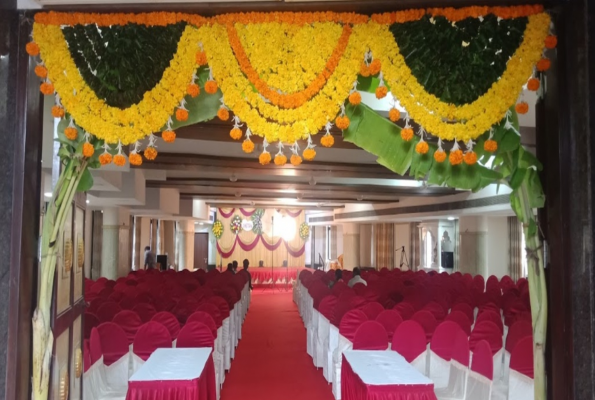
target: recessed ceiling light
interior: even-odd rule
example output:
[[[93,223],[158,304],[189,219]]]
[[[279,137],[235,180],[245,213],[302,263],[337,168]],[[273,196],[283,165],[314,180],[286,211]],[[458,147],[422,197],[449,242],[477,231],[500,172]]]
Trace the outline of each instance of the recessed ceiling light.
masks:
[[[201,226],[205,224],[202,222],[200,222],[199,225],[201,225]]]
[[[232,182],[236,182],[237,180],[237,176],[236,178],[235,174],[232,174],[229,179]]]
[[[447,218],[447,219],[451,221],[457,219],[455,217],[451,216]]]
[[[87,204],[91,203],[90,202],[87,198],[86,203]]]
[[[50,197],[52,196],[52,192],[45,192],[44,195],[46,197]]]

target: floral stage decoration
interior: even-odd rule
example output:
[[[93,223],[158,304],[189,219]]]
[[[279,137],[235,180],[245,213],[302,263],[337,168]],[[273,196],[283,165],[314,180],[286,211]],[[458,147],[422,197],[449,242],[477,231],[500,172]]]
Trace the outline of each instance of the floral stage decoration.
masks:
[[[212,228],[212,232],[216,239],[220,239],[223,234],[223,230],[224,230],[223,224],[220,220],[216,220],[213,224]]]
[[[310,233],[310,229],[309,225],[305,222],[300,225],[299,232],[300,236],[303,240],[307,240],[309,237]]]
[[[239,233],[242,228],[242,220],[240,216],[236,215],[232,218],[230,225],[231,232],[236,235]]]

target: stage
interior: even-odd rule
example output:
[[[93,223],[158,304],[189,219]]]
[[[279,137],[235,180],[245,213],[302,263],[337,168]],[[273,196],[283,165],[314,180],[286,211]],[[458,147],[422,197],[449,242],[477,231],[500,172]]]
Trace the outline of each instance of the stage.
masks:
[[[252,279],[252,284],[254,288],[261,287],[266,287],[270,285],[274,282],[276,284],[283,285],[286,283],[291,284],[297,280],[298,275],[301,270],[305,269],[305,267],[272,267],[274,268],[268,267],[250,267],[249,269]]]

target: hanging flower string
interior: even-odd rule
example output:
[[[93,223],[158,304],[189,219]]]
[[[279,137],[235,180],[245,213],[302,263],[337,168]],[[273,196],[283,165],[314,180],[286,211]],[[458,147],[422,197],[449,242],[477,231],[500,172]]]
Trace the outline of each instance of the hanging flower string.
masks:
[[[123,142],[119,141],[117,147],[118,152],[113,158],[113,163],[117,166],[121,167],[125,165],[126,163],[126,158],[122,153],[122,143]]]
[[[185,98],[180,101],[180,104],[176,110],[175,115],[177,120],[182,122],[188,120],[189,113],[185,106],[186,104]]]
[[[174,142],[176,138],[176,134],[175,133],[172,129],[172,125],[173,123],[171,117],[167,120],[166,130],[162,132],[162,139],[167,143],[172,143]]]
[[[191,82],[187,87],[187,94],[194,98],[198,96],[200,93],[200,87],[195,83],[197,78],[196,73],[197,72],[194,72],[192,77]]]
[[[449,156],[449,160],[451,164],[453,166],[461,164],[463,160],[463,154],[460,148],[456,139],[455,138],[454,144],[450,152]]]
[[[473,146],[475,145],[475,141],[474,143],[470,138],[466,144],[467,149],[464,155],[464,160],[467,165],[473,165],[477,163],[477,155],[473,150]]]
[[[230,137],[234,140],[240,140],[242,136],[242,132],[240,128],[243,126],[240,119],[236,114],[232,118],[232,123],[233,121],[234,125],[230,132]]]
[[[104,143],[102,147],[104,151],[99,157],[99,161],[101,165],[107,165],[111,163],[113,159],[112,155],[110,152],[111,149],[108,143]]]
[[[436,162],[441,163],[445,161],[447,156],[446,157],[446,153],[444,150],[442,146],[442,141],[439,137],[438,142],[438,148],[434,154],[434,158]]]
[[[356,80],[354,83],[349,95],[348,99],[350,104],[356,106],[360,104],[362,99],[360,94],[357,90],[358,81]]]
[[[65,114],[65,111],[62,105],[60,99],[60,97],[57,93],[55,96],[55,105],[53,106],[51,111],[54,118],[63,118]]]
[[[259,163],[262,165],[266,165],[270,163],[271,161],[271,156],[269,152],[266,150],[269,144],[265,137],[263,140],[263,152],[260,154],[259,159]]]
[[[385,97],[388,93],[388,90],[385,84],[382,72],[380,72],[379,79],[380,80],[379,85],[376,89],[375,94],[377,99],[381,99]]]
[[[222,96],[220,100],[221,104],[221,105],[217,113],[218,118],[223,121],[227,121],[229,118],[229,108],[225,105],[224,101],[224,97]]]
[[[78,137],[78,130],[75,125],[72,117],[70,117],[69,125],[65,128],[64,133],[67,139],[73,141],[77,139]]]
[[[278,145],[278,151],[276,155],[275,156],[274,161],[275,165],[282,166],[286,164],[287,162],[287,157],[284,155],[283,150],[284,147],[282,141],[279,141],[277,147]]]
[[[249,137],[253,134],[252,133],[248,127],[246,130],[245,137],[247,138],[243,141],[242,146],[242,150],[246,153],[252,153],[254,149],[254,144]]]
[[[93,145],[89,142],[92,136],[90,133],[86,132],[84,134],[85,143],[84,141],[82,152],[84,157],[89,158],[93,156],[95,150]]]
[[[136,141],[138,142],[135,142],[134,147],[129,156],[129,161],[131,165],[140,166],[142,163],[142,158],[138,153],[140,149],[140,142]]]
[[[427,154],[429,150],[429,146],[428,143],[424,140],[424,136],[426,133],[422,126],[420,127],[418,132],[420,136],[420,140],[417,144],[415,148],[416,152],[419,154],[423,155]]]
[[[344,130],[348,128],[350,124],[350,120],[349,119],[345,114],[345,108],[344,104],[341,104],[341,108],[340,115],[335,119],[335,123],[336,125],[339,129]]]
[[[492,127],[490,130],[489,137],[484,143],[484,150],[491,153],[495,152],[498,148],[498,144],[494,139],[493,141],[494,130]]]
[[[409,116],[407,113],[405,120],[405,125],[403,129],[401,131],[401,138],[405,141],[407,142],[412,140],[414,136],[414,132],[410,124],[410,121]],[[423,129],[420,129],[420,135],[422,130]],[[423,134],[422,136],[422,141],[423,139]]]
[[[299,154],[299,150],[300,150],[297,140],[291,147],[292,154],[290,160],[291,164],[295,166],[297,166],[301,164],[303,160],[301,156]]]
[[[149,134],[149,142],[144,152],[144,155],[147,160],[154,160],[157,156],[158,153],[156,149],[156,138],[153,134]]]
[[[316,156],[316,152],[313,148],[317,145],[313,144],[313,143],[311,135],[308,135],[307,148],[303,151],[302,155],[304,160],[308,161],[312,161],[315,157]]]
[[[330,130],[332,128],[332,124],[329,120],[325,126],[326,133],[325,134],[321,139],[321,145],[328,148],[332,147],[334,143],[334,137],[331,135]]]

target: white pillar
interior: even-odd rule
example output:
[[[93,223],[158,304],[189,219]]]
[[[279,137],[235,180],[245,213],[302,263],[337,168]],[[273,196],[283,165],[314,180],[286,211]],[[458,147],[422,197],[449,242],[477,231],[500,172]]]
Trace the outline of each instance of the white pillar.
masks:
[[[194,270],[194,242],[195,228],[193,220],[185,220],[177,222],[178,244],[178,270],[186,269],[190,270]]]
[[[343,240],[343,267],[347,270],[352,270],[360,264],[360,226],[352,223],[342,224]]]
[[[478,274],[487,275],[487,217],[482,216],[478,217],[460,217],[459,222],[460,239],[459,252],[459,270],[463,273]],[[503,257],[508,256],[504,253]]]
[[[119,277],[127,275],[130,269],[130,265],[128,265],[129,239],[129,220],[130,214],[128,208],[108,208],[103,211],[103,234],[102,247],[101,276],[110,279],[116,279]]]
[[[139,269],[144,269],[145,267],[144,263],[145,259],[145,247],[150,246],[151,224],[151,219],[146,217],[138,218],[136,223],[140,224],[140,234],[136,240],[139,241],[140,246],[138,246],[139,250],[137,257],[138,257],[138,263]]]
[[[175,221],[163,221],[162,219],[161,223],[163,224],[163,238],[164,252],[168,257],[168,264],[173,265],[176,263],[175,258],[176,251],[175,250]]]

